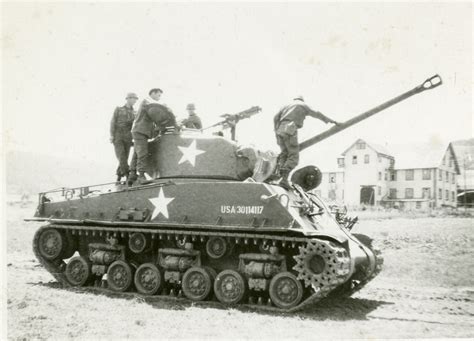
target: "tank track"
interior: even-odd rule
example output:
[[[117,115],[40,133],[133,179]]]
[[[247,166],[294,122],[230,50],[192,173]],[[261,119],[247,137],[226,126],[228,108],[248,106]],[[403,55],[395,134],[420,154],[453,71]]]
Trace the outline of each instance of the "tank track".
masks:
[[[358,235],[354,235],[357,239],[374,253],[375,259],[375,267],[372,272],[365,269],[358,274],[358,279],[351,278],[346,282],[338,288],[331,293],[330,297],[349,297],[362,289],[382,271],[384,260],[382,253],[379,247],[374,240],[369,237],[365,235]]]
[[[291,268],[299,281],[305,284],[305,297],[299,304],[287,309],[274,306],[269,297],[265,306],[260,296],[257,302],[253,302],[253,296],[249,297],[249,303],[239,303],[239,306],[260,310],[282,312],[295,312],[318,302],[339,289],[348,280],[351,260],[346,250],[335,243],[326,240],[300,237],[280,236],[252,233],[248,233],[205,231],[194,231],[174,229],[142,229],[122,227],[112,227],[76,225],[63,224],[63,225],[50,224],[39,228],[35,234],[33,242],[33,250],[37,258],[44,268],[53,275],[55,279],[65,287],[72,286],[65,274],[66,264],[63,260],[73,256],[71,250],[63,252],[63,256],[50,260],[43,256],[39,249],[41,233],[52,228],[65,234],[68,239],[74,236],[85,236],[101,238],[116,237],[129,237],[132,233],[141,232],[148,235],[154,240],[177,240],[202,241],[210,237],[222,237],[236,244],[254,245],[256,247],[272,245],[277,246],[285,253],[294,254],[293,258],[297,263]],[[337,267],[335,271],[319,274],[313,274],[304,267],[305,257],[318,252],[318,249],[329,252],[337,258]],[[107,288],[103,288],[103,281],[96,281],[96,286],[89,289],[94,291],[98,290],[115,294],[128,294],[128,293],[119,293]],[[363,286],[379,273],[375,270],[371,275],[359,283],[364,282]],[[154,295],[153,298],[173,294],[165,292],[159,295]],[[151,296],[141,294],[136,292],[131,294],[150,298]],[[215,294],[211,299],[216,302]],[[345,289],[345,294],[350,293]],[[83,290],[89,290],[85,286]]]

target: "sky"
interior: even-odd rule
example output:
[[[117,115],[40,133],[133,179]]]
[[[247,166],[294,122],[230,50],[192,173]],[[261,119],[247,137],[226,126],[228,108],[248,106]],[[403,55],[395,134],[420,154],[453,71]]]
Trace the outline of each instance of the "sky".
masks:
[[[264,150],[278,150],[272,129],[272,118],[279,109],[297,95],[303,95],[309,105],[338,121],[344,121],[418,85],[427,78],[438,73],[443,77],[443,86],[416,96],[302,152],[302,163],[329,164],[358,137],[383,145],[448,144],[451,140],[473,137],[472,102],[472,4],[468,3],[272,3],[49,3],[2,3],[2,110],[4,142],[8,150],[20,150],[79,159],[97,159],[98,163],[110,165],[112,176],[115,169],[115,157],[109,139],[109,122],[115,106],[123,105],[126,92],[134,91],[143,99],[151,87],[161,87],[164,91],[162,102],[168,105],[178,117],[184,118],[186,103],[194,103],[206,126],[216,122],[221,114],[237,112],[258,104],[263,110],[259,115],[242,122],[238,128],[238,143],[255,145]],[[301,141],[330,127],[309,117],[300,133]]]

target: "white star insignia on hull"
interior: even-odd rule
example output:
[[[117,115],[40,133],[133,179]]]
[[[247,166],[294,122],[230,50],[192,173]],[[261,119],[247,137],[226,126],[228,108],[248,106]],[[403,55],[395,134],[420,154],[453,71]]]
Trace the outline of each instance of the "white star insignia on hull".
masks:
[[[151,220],[155,219],[160,213],[167,219],[169,218],[168,209],[167,205],[175,199],[173,198],[168,198],[164,196],[164,192],[162,188],[161,187],[157,198],[150,198],[148,199],[155,207],[152,214]]]
[[[196,158],[197,156],[202,154],[206,151],[197,149],[196,144],[196,140],[192,140],[194,141],[188,146],[190,147],[184,147],[178,146],[182,154],[182,156],[178,163],[179,164],[183,163],[187,161],[194,167],[195,166]]]

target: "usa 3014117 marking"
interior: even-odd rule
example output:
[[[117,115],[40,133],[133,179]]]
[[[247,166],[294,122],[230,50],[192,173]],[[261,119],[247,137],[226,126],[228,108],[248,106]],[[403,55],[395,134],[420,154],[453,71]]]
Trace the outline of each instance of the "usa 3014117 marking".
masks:
[[[247,215],[262,214],[264,207],[265,206],[246,206],[226,205],[222,205],[221,208],[221,213],[224,214],[245,214]]]

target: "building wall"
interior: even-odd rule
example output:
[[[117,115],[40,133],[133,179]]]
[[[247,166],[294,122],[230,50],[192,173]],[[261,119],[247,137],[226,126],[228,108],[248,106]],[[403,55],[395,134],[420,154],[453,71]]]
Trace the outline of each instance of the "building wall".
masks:
[[[338,171],[336,172],[324,172],[322,175],[322,182],[314,192],[325,200],[331,202],[335,201],[340,203],[344,202],[344,171]]]
[[[447,206],[452,206],[456,207],[457,205],[456,195],[457,191],[457,177],[455,165],[454,160],[454,155],[449,147],[446,152],[440,165],[437,170],[436,185],[436,207]],[[441,197],[440,194],[440,189],[441,191]]]
[[[345,172],[344,183],[345,203],[350,206],[358,206],[361,202],[361,188],[364,186],[371,186],[374,188],[375,204],[379,204],[382,198],[388,194],[388,171],[390,167],[392,159],[377,152],[366,144],[364,149],[359,149],[356,143],[351,149],[347,150],[344,156]],[[357,163],[353,162],[355,156],[357,159]],[[368,163],[365,161],[368,154]]]

